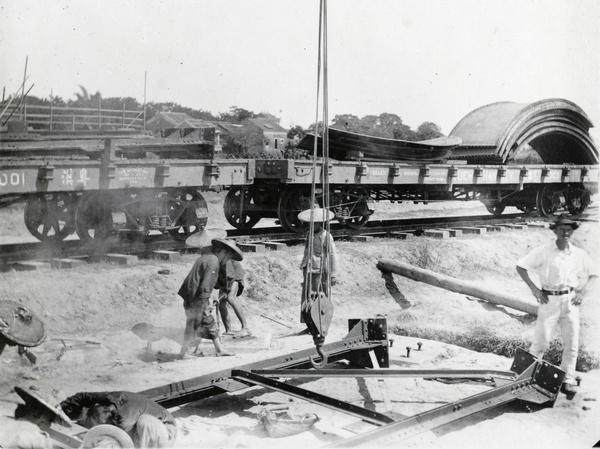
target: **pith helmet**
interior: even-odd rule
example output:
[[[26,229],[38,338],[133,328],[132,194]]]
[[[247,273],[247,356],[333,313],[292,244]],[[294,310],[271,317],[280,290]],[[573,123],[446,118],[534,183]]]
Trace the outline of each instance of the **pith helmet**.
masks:
[[[303,211],[298,214],[298,219],[303,222],[311,222],[311,210],[314,214],[314,222],[318,222],[329,221],[333,219],[335,215],[334,213],[327,209],[319,208],[313,208],[315,209],[310,209]]]
[[[233,255],[233,259],[239,261],[243,261],[243,254],[241,250],[237,246],[234,241],[229,240],[222,238],[212,239],[211,243],[215,249],[221,247],[229,250]]]
[[[553,230],[554,229],[558,226],[563,225],[567,225],[571,226],[574,230],[578,228],[579,224],[575,221],[570,218],[568,214],[562,214],[548,227]]]
[[[205,229],[201,231],[193,234],[186,239],[185,243],[187,247],[194,248],[205,248],[211,246],[211,240],[219,238],[224,238],[227,236],[227,232],[223,229],[215,228]]]

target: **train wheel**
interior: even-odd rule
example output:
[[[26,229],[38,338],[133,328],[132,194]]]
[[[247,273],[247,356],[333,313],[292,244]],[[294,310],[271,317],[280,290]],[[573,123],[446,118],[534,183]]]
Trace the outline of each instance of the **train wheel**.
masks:
[[[170,235],[176,240],[183,241],[192,234],[202,229],[206,226],[208,219],[208,209],[206,201],[200,193],[193,189],[181,189],[169,194],[168,205],[168,212],[173,226],[178,227],[169,231]]]
[[[31,234],[41,241],[62,241],[69,235],[75,231],[74,220],[74,212],[77,200],[73,195],[65,194],[46,194],[48,195],[36,196],[31,198],[27,201],[24,212],[24,219],[26,227]]]
[[[368,204],[369,193],[365,188],[357,187],[350,187],[345,193],[342,200],[348,207],[348,217],[343,217],[339,219],[345,225],[353,229],[358,229],[364,227],[374,210],[369,209]]]
[[[578,215],[584,212],[584,211],[591,202],[591,199],[589,191],[582,187],[579,188],[571,185],[567,192],[567,206],[569,213],[574,215]]]
[[[560,201],[557,201],[553,188],[549,185],[546,185],[539,188],[536,198],[536,207],[540,216],[547,217],[552,216],[558,208]]]
[[[251,207],[253,197],[251,192],[242,188],[232,188],[225,197],[224,204],[224,211],[225,217],[230,224],[236,228],[242,230],[249,230],[260,221],[261,218],[259,214],[255,212],[248,212]]]
[[[288,187],[283,192],[280,198],[278,206],[278,217],[282,227],[288,232],[301,233],[308,231],[311,224],[303,222],[298,219],[298,214],[304,210],[310,209],[311,203],[310,192],[305,189],[294,187]]]
[[[495,202],[493,203],[485,204],[485,206],[488,211],[489,212],[495,216],[500,216],[504,211],[506,206],[503,203],[499,202]]]
[[[85,242],[105,240],[111,233],[113,229],[113,220],[111,207],[107,202],[105,197],[98,195],[87,195],[82,198],[75,212],[75,225],[77,234],[81,240]]]

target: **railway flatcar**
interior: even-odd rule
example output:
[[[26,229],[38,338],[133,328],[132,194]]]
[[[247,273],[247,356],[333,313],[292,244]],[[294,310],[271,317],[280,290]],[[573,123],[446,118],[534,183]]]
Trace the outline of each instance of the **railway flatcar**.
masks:
[[[589,134],[592,123],[583,111],[572,102],[561,99],[549,99],[529,104],[502,102],[478,108],[462,119],[447,138],[421,142],[410,142],[366,136],[342,130],[329,129],[328,139],[330,159],[328,165],[329,204],[340,222],[352,228],[363,227],[373,212],[368,203],[382,200],[423,202],[457,200],[480,200],[493,215],[500,215],[508,205],[527,212],[537,211],[541,216],[550,216],[561,208],[580,215],[590,203],[592,193],[596,192],[599,178],[598,151]],[[321,183],[325,164],[318,164],[315,169],[311,160],[257,160],[253,185],[233,187],[225,199],[225,216],[231,224],[240,229],[250,229],[262,218],[276,218],[288,232],[304,232],[307,226],[297,220],[297,214],[310,206],[312,175]],[[323,140],[308,134],[297,146],[314,155],[323,156]]]
[[[208,218],[208,208],[201,191],[221,189],[225,186],[240,186],[252,184],[254,160],[215,160],[213,142],[194,139],[167,139],[137,136],[133,138],[115,138],[56,140],[49,139],[27,140],[6,139],[0,143],[0,206],[25,201],[24,221],[29,232],[41,241],[57,242],[76,232],[80,239],[86,242],[102,241],[112,234],[145,235],[156,233],[170,234],[174,239],[183,240],[206,225]]]

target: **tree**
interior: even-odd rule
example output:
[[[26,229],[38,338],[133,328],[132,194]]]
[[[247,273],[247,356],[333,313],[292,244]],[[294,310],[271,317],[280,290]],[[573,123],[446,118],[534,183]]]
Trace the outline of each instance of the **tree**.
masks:
[[[233,130],[224,137],[225,143],[223,146],[223,152],[227,157],[252,158],[256,157],[264,151],[264,145],[262,132],[255,128],[250,128],[244,127],[239,129]]]
[[[307,133],[313,134],[314,135],[316,131],[320,137],[321,136],[324,128],[323,122],[319,120],[318,124],[312,123],[307,129]]]
[[[301,126],[297,125],[291,127],[287,134],[287,138],[289,141],[300,140],[306,135],[307,131],[302,128]]]
[[[378,137],[413,141],[417,139],[417,134],[411,130],[409,126],[403,124],[402,120],[398,115],[389,113],[383,113],[377,116],[375,115],[367,115],[360,119],[356,116],[351,114],[346,114],[336,115],[332,121],[331,128],[343,130]]]
[[[231,106],[229,113],[221,113],[220,116],[221,120],[228,122],[235,123],[241,123],[245,120],[249,118],[254,118],[255,114],[251,111],[246,110],[246,109],[235,106]]]
[[[381,129],[381,137],[390,138],[395,138],[395,133],[401,133],[405,132],[408,127],[403,124],[401,117],[395,114],[387,113],[383,113],[379,115],[379,126]]]
[[[356,116],[351,114],[343,114],[341,115],[337,115],[333,118],[331,128],[353,132],[359,132],[360,127],[361,123],[360,119]]]
[[[415,132],[411,130],[409,126],[405,125],[402,125],[393,129],[393,137],[394,139],[410,141],[415,141],[417,140]]]
[[[418,140],[426,140],[435,138],[443,136],[439,127],[439,126],[434,123],[430,122],[424,122],[418,127],[416,135]]]
[[[67,105],[71,107],[90,108],[97,108],[100,103],[102,96],[98,90],[94,95],[90,95],[87,90],[84,86],[78,85],[82,93],[75,92],[76,99],[68,101]]]

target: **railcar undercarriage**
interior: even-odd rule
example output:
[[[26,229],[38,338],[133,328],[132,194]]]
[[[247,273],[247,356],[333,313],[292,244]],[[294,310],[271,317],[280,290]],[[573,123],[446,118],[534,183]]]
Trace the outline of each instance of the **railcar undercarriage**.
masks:
[[[425,187],[418,185],[409,186],[377,185],[330,185],[330,198],[328,202],[338,221],[349,228],[358,229],[364,227],[374,211],[369,204],[379,201],[427,203],[441,201],[481,201],[492,215],[500,216],[507,207],[515,207],[524,212],[529,213],[536,211],[542,217],[549,217],[561,210],[565,210],[574,215],[580,215],[591,203],[592,187],[583,183],[553,183],[555,184],[527,185],[521,187],[499,188],[501,186],[483,186],[475,189],[473,185],[433,185]],[[311,203],[309,186],[301,185],[264,184],[259,186],[237,187],[230,190],[226,197],[224,209],[227,220],[233,226],[241,230],[248,230],[258,223],[261,218],[276,218],[287,232],[305,233],[309,228],[297,218],[298,213],[309,208]],[[324,203],[323,193],[317,189],[316,200],[321,207]]]
[[[134,189],[115,191],[100,191],[77,193],[53,193],[30,195],[26,202],[24,214],[25,224],[30,233],[42,241],[61,241],[75,232],[83,242],[102,241],[115,234],[126,234],[130,236],[143,236],[153,233],[167,233],[177,240],[185,240],[188,236],[204,227],[208,219],[208,210],[206,202],[200,192],[191,188],[170,188],[168,189]]]

